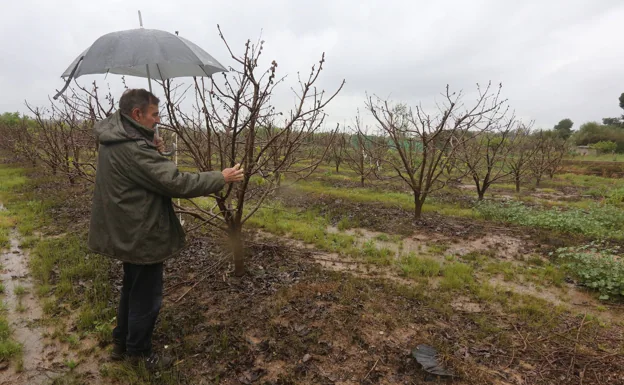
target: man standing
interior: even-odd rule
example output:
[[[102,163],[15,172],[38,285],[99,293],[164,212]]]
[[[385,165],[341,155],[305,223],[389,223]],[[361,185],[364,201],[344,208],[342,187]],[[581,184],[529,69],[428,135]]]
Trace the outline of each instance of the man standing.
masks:
[[[160,121],[158,104],[160,100],[144,89],[131,89],[124,92],[119,102],[119,110],[104,120],[97,123],[94,128],[99,145],[95,187],[93,199],[88,244],[92,251],[123,261],[124,275],[117,317],[117,325],[113,332],[114,349],[110,358],[118,360],[128,357],[135,363],[143,361],[149,370],[171,366],[172,358],[160,356],[152,351],[152,333],[161,307],[163,290],[163,261],[177,254],[184,247],[185,235],[172,207],[172,198],[190,198],[203,196],[220,191],[225,184],[243,180],[243,170],[236,166],[222,171],[191,173],[180,172],[174,163],[160,154],[164,148],[164,144],[160,138],[156,138],[154,129]]]

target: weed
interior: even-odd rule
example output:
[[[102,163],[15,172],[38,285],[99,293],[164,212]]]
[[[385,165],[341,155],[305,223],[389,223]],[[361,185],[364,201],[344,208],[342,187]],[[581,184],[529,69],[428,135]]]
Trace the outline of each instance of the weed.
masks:
[[[473,272],[474,272],[473,268],[466,264],[460,262],[456,262],[444,266],[443,271],[443,278],[440,284],[441,289],[453,290],[457,290],[471,286],[474,282]]]
[[[449,245],[448,245],[444,243],[438,243],[434,244],[428,245],[428,252],[432,254],[443,254],[449,249]]]
[[[514,202],[503,204],[488,202],[481,202],[475,208],[483,218],[491,220],[514,223],[522,226],[546,228],[566,233],[577,233],[600,239],[609,238],[624,239],[624,211],[613,206],[593,204],[589,210],[582,210],[573,208],[566,210],[551,209],[547,210],[541,210],[528,207],[519,202]]]
[[[510,262],[504,261],[506,262],[493,262],[486,265],[484,269],[485,272],[491,274],[502,274],[505,281],[509,281],[513,280],[516,273],[516,269],[514,265]]]
[[[596,290],[601,294],[599,298],[605,300],[624,296],[624,261],[619,256],[619,247],[609,248],[599,243],[593,243],[578,247],[561,248],[557,250],[555,254],[566,270],[577,278],[581,284]]]
[[[20,297],[24,296],[27,292],[25,288],[21,285],[17,285],[14,289],[14,294],[19,297]]]
[[[425,257],[420,257],[411,252],[410,254],[402,258],[399,263],[399,266],[404,275],[408,277],[431,277],[438,276],[442,269],[441,263],[433,259]]]

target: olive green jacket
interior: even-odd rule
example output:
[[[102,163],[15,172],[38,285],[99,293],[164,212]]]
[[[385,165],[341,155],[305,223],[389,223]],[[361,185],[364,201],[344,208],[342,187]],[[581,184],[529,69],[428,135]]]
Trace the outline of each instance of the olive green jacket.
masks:
[[[127,262],[137,264],[150,264],[162,262],[178,253],[184,247],[185,235],[173,208],[172,198],[190,198],[203,196],[217,192],[224,187],[225,181],[221,171],[196,173],[180,172],[174,163],[160,154],[153,143],[154,131],[142,126],[118,111],[95,125],[94,129],[99,145],[95,186],[93,198],[88,241],[89,250]]]

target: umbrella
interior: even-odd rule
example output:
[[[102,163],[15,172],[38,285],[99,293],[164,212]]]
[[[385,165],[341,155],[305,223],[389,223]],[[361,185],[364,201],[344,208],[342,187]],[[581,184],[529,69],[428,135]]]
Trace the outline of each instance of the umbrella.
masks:
[[[152,29],[144,29],[140,11],[139,12],[140,28],[114,32],[102,36],[76,58],[60,77],[67,79],[65,85],[53,98],[55,100],[67,89],[72,80],[82,75],[110,73],[148,78],[149,91],[152,92],[151,78],[162,80],[178,77],[195,76],[205,76],[209,77],[215,73],[228,71],[225,67],[204,50],[192,42],[175,34],[160,30]],[[155,132],[158,136],[158,127]]]
[[[54,96],[55,101],[64,92],[72,79],[84,75],[110,73],[163,80],[177,77],[194,76],[210,76],[216,72],[227,71],[225,67],[204,50],[192,42],[184,38],[162,30],[139,28],[109,33],[100,37],[74,60],[61,76],[67,80],[64,88]]]

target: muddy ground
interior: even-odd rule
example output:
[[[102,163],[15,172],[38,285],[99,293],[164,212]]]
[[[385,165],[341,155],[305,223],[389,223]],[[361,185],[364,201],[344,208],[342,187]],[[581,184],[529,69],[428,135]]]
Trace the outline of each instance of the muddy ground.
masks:
[[[156,346],[177,357],[173,382],[158,375],[143,381],[159,384],[412,384],[437,383],[472,384],[624,384],[624,357],[619,353],[624,343],[624,330],[620,305],[606,306],[598,312],[595,297],[570,283],[551,292],[495,277],[487,278],[492,284],[509,288],[496,291],[488,301],[467,290],[442,290],[435,279],[410,279],[397,275],[395,271],[319,251],[294,241],[250,230],[247,234],[247,274],[241,278],[232,276],[226,244],[210,230],[192,237],[188,248],[179,257],[166,262],[165,299],[154,337]],[[348,230],[371,240],[381,233],[402,235],[406,247],[416,250],[434,243],[447,245],[448,253],[463,256],[475,251],[503,260],[521,264],[530,253],[545,256],[549,250],[577,241],[554,233],[431,214],[416,222],[405,210],[337,200],[332,198],[286,192],[278,198],[295,207],[315,207],[331,217],[334,225],[347,214],[358,220],[360,228]],[[91,384],[100,379],[92,367],[119,367],[105,358],[110,346],[95,347],[85,341],[81,349],[68,352],[66,346],[48,356],[41,351],[41,361],[32,365],[25,359],[23,373],[6,372],[9,383],[26,384],[26,373],[45,376],[49,384],[54,376],[37,368],[40,364],[61,374],[68,369],[59,365],[79,353],[82,362],[77,383]],[[89,188],[71,187],[73,197],[51,208],[52,223],[42,233],[56,237],[66,232],[83,231],[88,217]],[[444,365],[455,375],[450,379],[429,377],[411,354],[421,344],[435,346]],[[119,291],[121,267],[117,262],[110,272],[114,303]],[[3,258],[22,261],[25,254],[13,247]],[[42,344],[27,345],[24,357],[37,356]],[[52,180],[38,187],[43,194],[61,187]],[[102,383],[133,383],[109,375]],[[24,327],[36,333],[46,333],[32,323]],[[16,339],[25,328],[15,321]],[[24,271],[14,274],[24,280]]]

